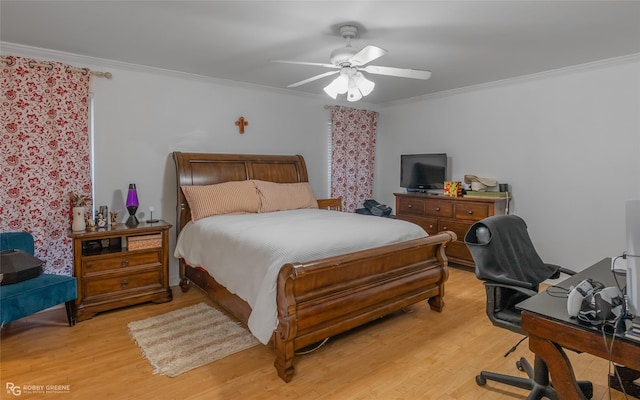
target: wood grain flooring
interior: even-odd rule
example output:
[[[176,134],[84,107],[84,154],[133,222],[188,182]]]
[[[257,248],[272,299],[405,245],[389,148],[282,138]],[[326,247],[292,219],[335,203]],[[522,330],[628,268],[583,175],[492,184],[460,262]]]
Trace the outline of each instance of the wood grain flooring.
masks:
[[[0,398],[53,399],[397,399],[492,399],[525,399],[526,391],[490,382],[484,388],[476,385],[475,376],[481,369],[519,375],[514,363],[522,356],[534,360],[525,340],[514,353],[505,358],[504,353],[520,339],[520,335],[492,326],[485,315],[484,288],[469,268],[451,268],[445,299],[446,305],[442,313],[432,312],[425,302],[329,340],[325,346],[310,354],[296,357],[296,376],[287,384],[279,379],[273,366],[274,352],[269,346],[260,345],[173,378],[152,374],[152,369],[128,334],[127,323],[204,301],[214,305],[195,287],[185,294],[173,287],[174,301],[162,304],[149,303],[99,314],[72,327],[67,327],[64,308],[52,309],[5,325],[0,334]],[[621,393],[609,390],[607,384],[609,362],[586,354],[569,353],[577,378],[594,381],[594,399],[625,399]],[[14,396],[6,390],[7,384],[27,388],[31,385],[70,385],[67,392],[59,394],[25,394]]]

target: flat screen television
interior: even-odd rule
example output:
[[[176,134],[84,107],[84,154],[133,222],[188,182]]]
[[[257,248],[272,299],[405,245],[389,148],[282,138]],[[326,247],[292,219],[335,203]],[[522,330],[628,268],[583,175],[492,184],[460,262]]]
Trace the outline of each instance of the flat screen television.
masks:
[[[447,179],[447,153],[433,153],[431,154],[409,154],[401,155],[401,187],[405,188],[409,191],[428,192],[436,192],[441,191],[444,187],[444,183]]]

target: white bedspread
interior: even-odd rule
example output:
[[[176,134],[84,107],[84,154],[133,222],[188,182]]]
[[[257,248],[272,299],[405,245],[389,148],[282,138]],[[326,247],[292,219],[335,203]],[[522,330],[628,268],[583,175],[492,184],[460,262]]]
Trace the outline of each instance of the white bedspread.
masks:
[[[203,267],[221,284],[247,302],[253,308],[248,323],[249,329],[258,340],[266,345],[277,325],[276,290],[278,272],[282,265],[291,262],[304,262],[405,241],[427,236],[426,232],[419,226],[406,221],[318,209],[304,209],[256,214],[224,215],[211,217],[188,223],[180,233],[174,254],[178,258],[184,258],[190,265]]]

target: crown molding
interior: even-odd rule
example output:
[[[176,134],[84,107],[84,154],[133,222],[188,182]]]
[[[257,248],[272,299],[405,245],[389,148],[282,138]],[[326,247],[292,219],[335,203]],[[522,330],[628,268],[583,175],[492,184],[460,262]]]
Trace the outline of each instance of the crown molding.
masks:
[[[594,70],[613,65],[620,65],[628,63],[640,62],[640,53],[610,58],[566,67],[500,80],[474,85],[443,91],[401,100],[384,103],[383,107],[400,105],[419,102],[431,99],[438,98],[447,97],[459,94],[473,92],[484,89],[505,86],[548,78],[584,71]]]
[[[92,69],[105,69],[114,68],[143,73],[152,73],[174,78],[178,78],[239,88],[250,89],[290,96],[296,96],[301,98],[326,100],[326,96],[296,91],[216,78],[172,70],[93,57],[47,49],[0,41],[0,56],[15,55],[29,58],[44,59],[66,63],[80,68],[84,67]],[[448,97],[459,94],[472,92],[484,89],[504,86],[582,71],[597,69],[608,66],[636,62],[640,62],[640,52],[628,55],[610,58],[527,75],[437,92],[411,98],[374,105],[364,104],[379,110],[386,107],[414,103],[436,98]]]
[[[156,74],[171,78],[177,78],[200,82],[210,83],[230,87],[241,88],[304,98],[326,100],[325,96],[290,90],[217,78],[171,70],[154,67],[149,66],[87,56],[53,50],[0,41],[0,55],[5,56],[12,55],[41,60],[61,62],[67,64],[80,68],[88,68],[94,70],[100,70],[119,69],[127,71]],[[115,73],[113,78],[118,78]]]

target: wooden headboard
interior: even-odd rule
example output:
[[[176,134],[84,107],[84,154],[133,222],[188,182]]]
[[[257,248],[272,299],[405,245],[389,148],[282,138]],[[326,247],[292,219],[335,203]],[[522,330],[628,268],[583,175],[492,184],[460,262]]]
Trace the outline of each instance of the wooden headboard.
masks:
[[[208,185],[230,181],[238,181],[251,179],[283,183],[308,182],[308,177],[305,163],[302,155],[257,155],[235,154],[187,153],[173,152],[173,158],[176,166],[177,180],[177,232],[179,233],[186,223],[191,220],[190,208],[180,186],[195,185]]]

